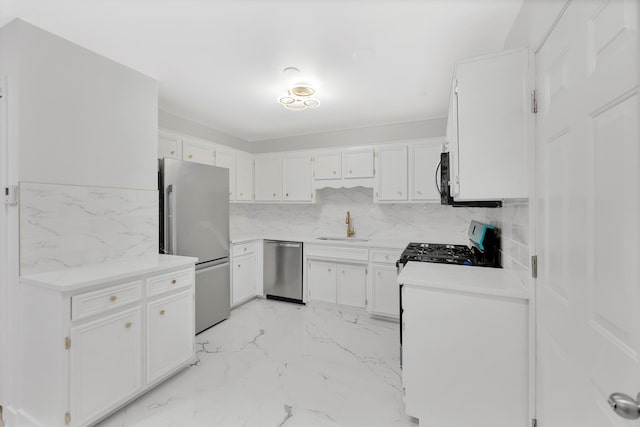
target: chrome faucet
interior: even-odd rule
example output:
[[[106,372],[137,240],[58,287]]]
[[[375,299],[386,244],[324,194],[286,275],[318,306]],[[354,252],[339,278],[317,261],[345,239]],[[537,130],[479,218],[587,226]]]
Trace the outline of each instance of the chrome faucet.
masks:
[[[348,212],[347,210],[345,223],[347,224],[347,237],[351,237],[355,235],[355,231],[352,226],[351,221],[351,216],[349,210]]]

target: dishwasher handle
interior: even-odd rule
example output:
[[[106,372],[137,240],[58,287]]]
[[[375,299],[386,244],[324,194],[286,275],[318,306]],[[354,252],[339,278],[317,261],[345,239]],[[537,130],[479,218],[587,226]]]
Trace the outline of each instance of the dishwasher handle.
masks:
[[[266,241],[267,244],[279,247],[296,248],[300,248],[303,244],[299,242],[288,242],[270,241]]]

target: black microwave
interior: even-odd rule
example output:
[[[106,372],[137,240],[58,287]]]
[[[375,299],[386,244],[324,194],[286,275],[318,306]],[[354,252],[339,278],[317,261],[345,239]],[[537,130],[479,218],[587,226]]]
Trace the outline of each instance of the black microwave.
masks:
[[[451,178],[450,157],[448,152],[443,152],[441,156],[436,172],[436,180],[439,185],[438,190],[440,193],[441,204],[456,207],[485,207],[489,208],[502,207],[502,201],[456,201],[451,194],[451,189],[450,184]]]

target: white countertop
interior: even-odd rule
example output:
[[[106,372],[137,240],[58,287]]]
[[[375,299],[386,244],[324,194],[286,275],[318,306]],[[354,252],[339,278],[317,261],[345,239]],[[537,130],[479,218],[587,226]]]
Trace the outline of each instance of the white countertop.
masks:
[[[188,257],[159,254],[145,257],[130,258],[83,266],[75,268],[68,268],[49,272],[20,276],[20,283],[43,287],[61,292],[66,292],[89,289],[108,282],[124,280],[138,276],[154,273],[181,267],[187,267],[194,264],[199,259],[192,257]]]
[[[361,238],[356,236],[352,239],[338,240],[322,240],[318,238],[319,236],[310,236],[280,235],[276,236],[272,235],[256,235],[248,234],[246,235],[240,235],[232,236],[231,241],[233,244],[246,242],[256,240],[274,240],[302,242],[308,244],[317,244],[322,245],[363,247],[370,248],[393,249],[403,250],[410,243],[410,239],[367,239],[366,241],[356,240]],[[331,237],[343,237],[341,236],[328,236]]]
[[[494,268],[420,262],[408,262],[397,278],[398,283],[408,286],[451,290],[486,295],[509,297],[529,300],[529,294],[519,279],[512,271],[499,268]]]

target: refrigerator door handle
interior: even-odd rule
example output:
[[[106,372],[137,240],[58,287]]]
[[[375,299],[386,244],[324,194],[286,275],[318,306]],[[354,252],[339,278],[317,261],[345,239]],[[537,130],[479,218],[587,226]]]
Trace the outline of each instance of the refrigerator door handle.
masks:
[[[166,203],[167,221],[166,244],[166,252],[169,254],[174,254],[175,236],[175,212],[173,208],[174,203],[172,203],[174,198],[175,198],[174,187],[173,185],[168,185],[165,190],[166,198],[165,196]]]

